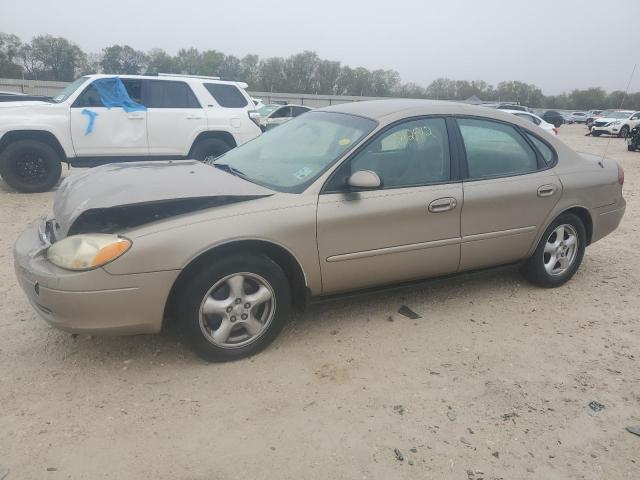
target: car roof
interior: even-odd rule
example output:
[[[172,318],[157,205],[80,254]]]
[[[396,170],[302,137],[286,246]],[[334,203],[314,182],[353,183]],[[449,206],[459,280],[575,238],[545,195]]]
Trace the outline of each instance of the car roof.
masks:
[[[389,99],[385,100],[360,101],[336,105],[313,110],[313,112],[332,112],[356,115],[376,120],[381,126],[406,118],[430,115],[454,115],[482,117],[520,125],[530,127],[530,121],[509,113],[504,110],[490,108],[451,101],[422,100],[414,99]]]

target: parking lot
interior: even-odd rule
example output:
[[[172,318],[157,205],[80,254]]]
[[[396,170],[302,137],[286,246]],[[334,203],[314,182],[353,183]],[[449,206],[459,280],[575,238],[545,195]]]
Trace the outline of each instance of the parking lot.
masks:
[[[624,140],[586,137],[584,125],[564,125],[559,136],[577,150],[601,155],[609,143],[607,155],[624,165],[627,212],[618,231],[589,248],[577,276],[562,288],[547,290],[530,286],[511,268],[433,282],[414,288],[324,302],[299,315],[267,351],[248,359],[228,364],[205,364],[172,334],[120,338],[73,336],[54,329],[38,319],[16,283],[13,270],[12,245],[18,234],[35,218],[50,211],[53,194],[16,194],[1,182],[0,319],[0,476],[8,468],[7,480],[26,478],[61,479],[133,478],[182,479],[281,478],[328,479],[347,478],[574,479],[633,479],[640,469],[640,438],[625,431],[625,426],[640,425],[640,287],[639,234],[640,152],[627,152]],[[397,312],[404,304],[422,316],[412,320]],[[588,406],[593,400],[605,406],[597,413]]]

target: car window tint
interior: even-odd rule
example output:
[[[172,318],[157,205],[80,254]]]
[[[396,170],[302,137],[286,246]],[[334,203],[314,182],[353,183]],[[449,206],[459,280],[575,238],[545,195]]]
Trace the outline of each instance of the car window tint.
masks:
[[[291,117],[291,108],[289,107],[282,107],[270,114],[270,118],[282,118]]]
[[[205,87],[221,107],[230,108],[242,108],[248,105],[247,99],[242,94],[236,86],[228,84],[222,84],[204,83]]]
[[[309,111],[309,109],[304,107],[295,106],[293,107],[292,108],[292,113],[293,117],[296,117],[300,115]]]
[[[532,135],[527,133],[527,136],[535,146],[542,156],[546,164],[548,165],[552,164],[555,156],[553,150],[545,143],[543,141]]]
[[[445,181],[450,179],[450,160],[447,131],[444,119],[436,118],[409,121],[395,126],[383,133],[352,159],[349,166],[350,170],[345,176],[359,170],[370,170],[376,172],[382,181],[383,188],[392,188],[423,185]]]
[[[201,108],[191,89],[185,82],[171,81],[147,81],[145,97],[145,105],[150,108]]]
[[[142,104],[142,81],[135,79],[121,79],[130,98],[137,103]]]
[[[105,107],[98,92],[95,87],[91,84],[77,97],[72,106],[76,108],[89,107]]]
[[[466,152],[469,178],[481,178],[519,174],[535,171],[538,167],[535,153],[516,129],[508,125],[496,122],[476,119],[458,119],[458,121]]]

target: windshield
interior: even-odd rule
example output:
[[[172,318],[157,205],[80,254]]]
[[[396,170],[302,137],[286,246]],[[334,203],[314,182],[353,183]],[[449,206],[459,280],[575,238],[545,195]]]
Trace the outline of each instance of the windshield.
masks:
[[[624,119],[628,118],[633,112],[629,111],[620,111],[614,112],[616,111],[606,112],[605,118]]]
[[[344,154],[351,149],[377,126],[375,121],[357,116],[328,112],[311,112],[300,116],[274,129],[210,162],[214,166],[226,167],[232,172],[248,180],[277,191],[295,193],[300,193],[306,188]]]
[[[51,99],[56,103],[60,103],[63,102],[69,98],[80,86],[84,84],[89,77],[80,77],[68,85],[63,89],[61,93],[60,93]]]
[[[265,116],[266,116],[275,110],[280,106],[277,105],[265,105],[257,110],[260,115],[264,117]]]

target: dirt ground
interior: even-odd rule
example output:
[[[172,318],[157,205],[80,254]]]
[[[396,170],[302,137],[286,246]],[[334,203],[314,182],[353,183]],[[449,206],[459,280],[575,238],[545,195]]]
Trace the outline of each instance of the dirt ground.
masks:
[[[588,249],[582,266],[571,283],[550,291],[529,286],[513,269],[460,277],[405,290],[322,303],[299,315],[271,347],[253,358],[228,364],[204,364],[172,335],[119,338],[75,337],[52,328],[36,317],[13,278],[12,244],[19,233],[33,218],[50,211],[53,194],[21,195],[0,184],[0,480],[29,479],[393,479],[397,478],[468,479],[640,479],[640,438],[625,431],[625,426],[640,425],[640,306],[639,231],[640,153],[627,152],[624,140],[585,137],[585,126],[562,126],[560,137],[578,150],[601,154],[609,142],[608,155],[625,166],[627,213],[618,231]],[[405,304],[423,317],[414,321],[396,313]],[[606,407],[595,413],[588,405],[598,401]]]

